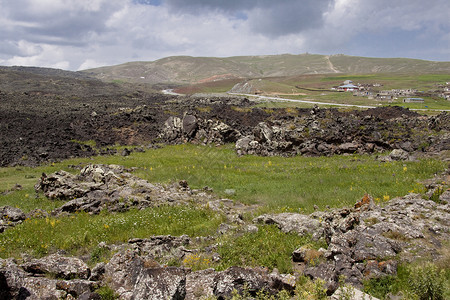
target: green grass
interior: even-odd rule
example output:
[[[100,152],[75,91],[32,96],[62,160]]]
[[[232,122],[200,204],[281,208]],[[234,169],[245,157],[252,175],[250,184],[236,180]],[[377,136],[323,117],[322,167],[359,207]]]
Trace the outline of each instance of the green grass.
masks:
[[[429,299],[438,300],[449,299],[450,293],[450,271],[448,266],[440,267],[435,264],[430,262],[425,263],[403,264],[399,265],[396,276],[386,276],[378,278],[369,279],[364,282],[364,292],[383,300],[390,293],[393,295],[403,294],[405,299],[416,299],[425,300]]]
[[[445,162],[430,159],[413,162],[398,162],[382,163],[376,160],[374,156],[364,155],[321,157],[317,158],[300,156],[288,158],[276,157],[236,156],[232,145],[217,147],[185,144],[149,150],[144,153],[133,153],[128,157],[116,156],[95,157],[95,163],[116,164],[137,168],[133,174],[151,182],[160,182],[167,183],[185,179],[192,188],[211,187],[218,196],[231,198],[247,204],[260,204],[265,210],[282,211],[298,211],[311,212],[314,204],[323,209],[327,204],[334,208],[353,204],[367,192],[375,198],[382,199],[386,196],[393,197],[402,196],[415,189],[420,189],[416,181],[431,177],[445,169]],[[41,201],[44,206],[51,207],[52,203],[45,199],[37,200],[31,205],[28,199],[34,197],[33,186],[42,172],[51,172],[62,168],[74,172],[66,165],[93,163],[92,159],[76,159],[34,169],[24,168],[0,168],[0,191],[10,188],[15,182],[24,185],[24,190],[0,197],[0,205],[13,205],[29,210]],[[235,189],[235,194],[231,196],[224,193],[228,189]],[[25,194],[29,194],[29,198],[23,198]]]
[[[71,165],[92,163],[117,164],[134,169],[133,174],[152,182],[168,183],[184,179],[188,181],[191,188],[211,187],[219,197],[230,198],[248,204],[259,204],[259,210],[244,214],[245,219],[249,221],[255,214],[283,212],[312,212],[314,204],[323,209],[327,206],[339,207],[352,205],[366,193],[372,194],[377,203],[412,192],[422,192],[424,188],[417,180],[429,178],[445,169],[447,163],[433,158],[411,162],[396,162],[382,163],[369,155],[360,155],[321,157],[298,157],[284,158],[280,157],[236,156],[232,145],[216,147],[185,144],[154,149],[124,157],[120,155],[73,159],[34,168],[16,167],[0,168],[0,190],[10,189],[17,183],[23,185],[23,190],[0,196],[0,206],[9,205],[19,207],[26,211],[38,208],[50,211],[64,202],[48,200],[40,193],[35,197],[34,186],[42,172],[50,173],[62,169],[74,173],[78,172]],[[21,253],[28,253],[33,257],[40,257],[62,249],[72,255],[90,255],[90,264],[109,259],[111,253],[97,246],[101,241],[107,244],[122,243],[132,238],[147,238],[153,235],[179,235],[186,234],[192,237],[214,235],[218,227],[225,219],[224,215],[199,207],[194,202],[191,206],[166,206],[141,210],[133,210],[123,213],[102,213],[98,215],[80,213],[69,216],[56,218],[27,219],[24,223],[8,229],[0,235],[0,257],[14,257],[20,259]],[[324,246],[307,237],[284,233],[273,226],[260,226],[257,233],[240,233],[236,235],[225,235],[219,238],[217,250],[222,258],[221,262],[213,264],[207,257],[198,256],[199,265],[193,256],[191,263],[195,268],[214,267],[224,269],[233,265],[264,266],[270,268],[277,268],[282,272],[291,272],[291,252],[302,245],[309,244],[314,248]],[[225,194],[226,189],[236,190],[234,195]],[[375,283],[375,290],[382,284]]]
[[[98,215],[90,215],[82,212],[68,217],[52,218],[30,219],[12,229],[6,230],[0,237],[0,257],[20,257],[20,253],[27,252],[32,255],[38,257],[60,250],[64,250],[75,255],[91,253],[100,242],[104,242],[108,244],[126,242],[131,238],[147,238],[153,235],[178,235],[187,234],[192,237],[199,236],[206,236],[214,233],[219,224],[224,221],[224,217],[212,211],[193,207],[184,207],[169,206],[167,207],[150,208],[143,210],[133,210],[123,213],[108,213],[104,212]]]
[[[259,226],[258,232],[246,234],[238,237],[232,236],[224,236],[219,243],[218,252],[221,256],[221,261],[217,269],[222,270],[232,266],[261,266],[269,268],[270,270],[276,267],[282,273],[292,273],[292,264],[291,262],[292,252],[299,247],[307,244],[317,249],[324,246],[324,243],[317,242],[313,242],[311,238],[307,236],[300,236],[297,234],[290,234],[281,232],[275,225],[268,225],[264,226]]]

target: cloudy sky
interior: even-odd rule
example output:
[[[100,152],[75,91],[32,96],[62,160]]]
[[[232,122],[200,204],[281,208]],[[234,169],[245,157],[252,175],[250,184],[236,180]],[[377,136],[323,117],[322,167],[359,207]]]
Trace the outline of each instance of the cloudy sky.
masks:
[[[343,54],[372,57],[406,57],[450,62],[450,0],[444,0],[0,0],[0,65],[20,65],[50,67],[77,70],[132,61],[148,61],[176,55],[229,57],[239,55],[298,54],[307,52],[317,54]]]

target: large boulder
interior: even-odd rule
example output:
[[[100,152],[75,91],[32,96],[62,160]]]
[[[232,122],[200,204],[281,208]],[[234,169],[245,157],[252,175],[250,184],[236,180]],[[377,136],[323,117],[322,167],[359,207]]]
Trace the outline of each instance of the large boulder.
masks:
[[[186,293],[186,275],[187,271],[183,269],[175,267],[168,267],[164,268],[146,268],[141,270],[136,279],[132,292],[131,299],[150,299],[157,300],[162,299],[181,300],[185,299]]]
[[[203,119],[191,113],[185,113],[183,119],[172,116],[167,119],[163,127],[159,136],[160,139],[168,143],[181,143],[188,142],[204,144],[220,144],[236,142],[241,135],[242,134],[238,130],[219,120],[215,119]]]
[[[25,220],[26,216],[21,209],[15,207],[9,206],[2,206],[4,207],[0,207],[0,217],[1,219],[6,221],[17,222]]]
[[[96,282],[83,279],[74,279],[68,280],[43,277],[41,272],[51,273],[52,277],[56,276],[63,277],[71,277],[75,276],[86,277],[86,267],[79,268],[80,262],[73,258],[64,258],[60,257],[56,260],[54,256],[47,258],[43,258],[30,264],[19,266],[11,259],[7,260],[0,259],[0,299],[69,299],[78,298],[86,294],[95,295],[93,291],[100,285]],[[71,262],[75,265],[70,266]],[[38,272],[36,268],[40,268]],[[48,264],[55,264],[51,266]]]
[[[250,294],[254,295],[258,292],[264,290],[265,292],[274,293],[274,290],[271,285],[272,281],[266,270],[236,267],[231,267],[223,272],[219,272],[214,279],[215,283],[214,291],[214,295],[220,299],[224,299],[231,298],[233,291],[235,290],[241,293],[246,289]]]
[[[182,128],[182,121],[181,119],[177,117],[171,116],[165,122],[162,130],[160,134],[160,136],[162,136],[166,139],[170,141],[171,141],[175,140],[181,136]]]
[[[186,114],[183,118],[182,123],[182,127],[183,133],[190,137],[194,135],[196,130],[197,130],[198,126],[197,122],[197,118],[193,115]]]
[[[70,279],[75,278],[85,279],[89,278],[90,272],[90,268],[81,260],[77,258],[73,257],[68,257],[62,256],[58,254],[54,254],[38,259],[34,259],[20,266],[26,271],[33,274],[50,274],[58,278],[66,279]]]
[[[323,227],[319,220],[315,219],[310,216],[297,213],[281,213],[279,214],[269,214],[261,215],[252,220],[254,223],[267,224],[274,224],[284,232],[289,233],[310,234],[318,238],[322,236]]]

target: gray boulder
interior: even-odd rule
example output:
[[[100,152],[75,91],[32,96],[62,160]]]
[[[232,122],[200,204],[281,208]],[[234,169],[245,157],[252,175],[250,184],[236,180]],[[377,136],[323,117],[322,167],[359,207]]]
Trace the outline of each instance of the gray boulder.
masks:
[[[215,278],[217,272],[213,269],[208,269],[189,273],[186,277],[186,295],[185,300],[193,300],[205,298],[211,298],[214,296]]]
[[[21,223],[26,219],[26,215],[23,213],[21,209],[15,207],[9,206],[2,206],[4,207],[0,207],[0,233],[2,233],[7,228],[16,226],[16,225]]]
[[[250,294],[255,295],[259,291],[263,290],[270,293],[275,293],[275,291],[272,287],[272,280],[265,270],[261,269],[256,269],[236,267],[230,267],[230,268],[217,274],[214,279],[215,284],[213,293],[216,298],[223,299],[231,298],[233,291],[235,290],[241,293],[246,289]]]
[[[359,144],[354,142],[350,142],[352,143],[344,143],[339,145],[338,148],[341,153],[353,153],[357,151],[363,146]]]
[[[323,235],[323,228],[319,220],[315,219],[310,216],[296,213],[282,213],[278,214],[267,214],[256,217],[253,221],[254,223],[265,224],[276,224],[278,228],[284,232],[289,233],[297,233],[302,235],[305,234],[310,234],[316,237],[319,237]]]
[[[90,273],[90,269],[84,262],[77,258],[73,257],[68,257],[62,256],[58,254],[54,254],[38,259],[34,259],[29,262],[22,264],[21,267],[26,271],[33,274],[51,274],[57,277],[57,278],[68,279],[76,278],[85,279],[89,278]]]
[[[171,141],[175,140],[181,136],[182,126],[182,121],[181,119],[177,117],[172,116],[168,118],[164,124],[163,128],[160,135],[161,136],[170,141]]]
[[[182,127],[183,133],[187,135],[188,136],[193,136],[198,127],[197,120],[197,118],[193,115],[186,114],[183,118],[182,123]]]
[[[192,192],[185,181],[170,185],[152,184],[127,172],[122,166],[112,165],[89,164],[81,170],[77,176],[64,171],[59,171],[48,175],[44,174],[35,186],[36,192],[43,191],[45,196],[49,198],[55,198],[69,200],[64,204],[53,211],[53,215],[59,215],[81,211],[96,214],[105,209],[109,211],[118,212],[126,211],[133,207],[140,209],[142,208],[158,206],[164,204],[174,205],[186,203],[193,200],[199,203],[210,200],[213,196],[200,191]]]
[[[344,286],[346,287],[341,287],[336,290],[330,298],[332,300],[348,299],[349,300],[379,300],[378,298],[374,297],[363,292],[358,289],[354,288],[350,286]]]
[[[25,220],[26,216],[21,209],[15,207],[9,206],[2,206],[4,207],[0,207],[0,218],[5,221],[17,222]]]
[[[82,279],[64,280],[46,278],[36,273],[30,273],[20,267],[12,260],[6,260],[0,259],[0,299],[72,299],[67,297],[77,298],[84,294],[91,293],[98,287],[98,283]],[[52,259],[44,260],[46,265],[45,269],[56,272],[70,268],[67,264],[71,262],[78,263],[74,260],[63,261],[64,266],[54,266],[50,267],[46,264],[52,262],[58,265],[58,260]],[[70,278],[74,273],[69,272],[65,273]],[[78,273],[83,277],[85,273],[82,271]]]
[[[132,293],[131,299],[150,299],[157,300],[162,299],[181,300],[185,299],[186,293],[186,275],[187,271],[183,269],[175,267],[169,267],[165,268],[146,268],[141,270],[136,278]]]

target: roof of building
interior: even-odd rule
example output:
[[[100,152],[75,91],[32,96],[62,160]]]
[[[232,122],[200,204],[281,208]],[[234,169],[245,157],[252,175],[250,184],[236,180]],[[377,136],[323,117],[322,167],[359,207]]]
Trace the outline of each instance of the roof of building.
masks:
[[[340,88],[357,88],[359,87],[352,84],[345,84],[347,85],[342,85],[338,87]]]

